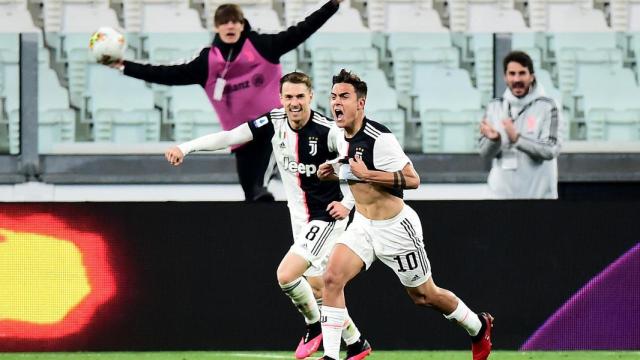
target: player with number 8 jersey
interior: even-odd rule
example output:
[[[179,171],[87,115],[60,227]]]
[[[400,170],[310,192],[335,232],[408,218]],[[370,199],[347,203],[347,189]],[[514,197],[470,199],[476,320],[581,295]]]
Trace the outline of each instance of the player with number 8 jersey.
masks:
[[[280,99],[283,107],[275,109],[254,120],[241,125],[234,129],[204,136],[168,149],[165,154],[168,161],[175,165],[181,164],[186,154],[200,150],[218,150],[234,144],[257,140],[270,140],[286,194],[291,220],[294,242],[278,267],[277,276],[280,287],[304,317],[306,324],[306,333],[300,341],[295,353],[296,358],[303,359],[313,354],[322,342],[322,331],[320,323],[320,304],[323,286],[322,278],[329,255],[337,238],[343,234],[346,228],[348,215],[355,203],[349,193],[344,199],[338,183],[320,181],[317,176],[319,166],[338,155],[336,136],[330,134],[340,131],[333,121],[311,109],[312,87],[310,78],[305,74],[293,71],[280,79]],[[364,358],[371,351],[368,342],[362,339],[359,330],[347,315],[340,327],[340,331],[350,353],[362,355],[358,359]]]

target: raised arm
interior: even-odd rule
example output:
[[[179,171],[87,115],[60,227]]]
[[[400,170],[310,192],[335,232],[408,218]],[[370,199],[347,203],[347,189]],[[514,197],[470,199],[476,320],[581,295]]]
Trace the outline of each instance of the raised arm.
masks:
[[[161,65],[143,64],[130,61],[123,61],[123,74],[149,82],[166,85],[185,85],[198,84],[204,87],[208,76],[208,57],[209,49],[208,47],[201,50],[196,57],[189,61],[184,63],[171,65]]]
[[[294,49],[304,42],[320,28],[325,24],[327,20],[337,12],[339,4],[343,0],[330,0],[319,9],[308,16],[302,21],[277,34],[255,34],[254,44],[261,53],[267,57],[267,59],[273,63],[278,63],[281,56]]]

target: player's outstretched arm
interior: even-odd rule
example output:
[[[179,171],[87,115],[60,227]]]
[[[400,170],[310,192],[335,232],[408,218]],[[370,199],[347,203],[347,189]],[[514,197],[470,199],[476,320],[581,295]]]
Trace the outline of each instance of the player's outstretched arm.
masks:
[[[243,144],[249,141],[253,140],[253,134],[247,123],[245,123],[229,131],[223,131],[206,135],[184,143],[177,146],[170,147],[165,153],[165,158],[173,165],[180,165],[187,154],[197,151],[211,151],[224,149],[230,146]]]
[[[418,188],[420,181],[419,175],[416,172],[411,163],[407,163],[402,170],[394,172],[381,171],[377,170],[369,170],[365,164],[361,159],[356,158],[354,159],[349,159],[351,170],[354,175],[363,181],[380,185],[392,188],[410,189],[414,189]]]

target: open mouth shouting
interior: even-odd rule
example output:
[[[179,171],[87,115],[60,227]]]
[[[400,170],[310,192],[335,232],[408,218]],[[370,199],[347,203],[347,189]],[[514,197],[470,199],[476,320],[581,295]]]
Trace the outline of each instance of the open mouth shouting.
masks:
[[[335,118],[336,121],[340,121],[344,118],[344,114],[342,109],[340,108],[334,108],[334,112]]]

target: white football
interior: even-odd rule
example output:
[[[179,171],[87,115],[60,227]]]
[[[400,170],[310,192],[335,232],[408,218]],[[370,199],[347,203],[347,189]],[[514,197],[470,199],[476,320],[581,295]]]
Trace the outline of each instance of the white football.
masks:
[[[109,63],[123,58],[126,47],[125,37],[121,33],[114,29],[109,27],[100,27],[97,31],[92,34],[89,43],[89,50],[91,55],[95,60],[96,62],[105,63]]]

